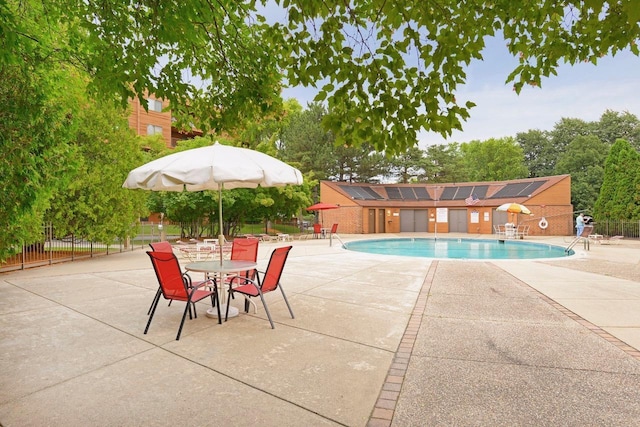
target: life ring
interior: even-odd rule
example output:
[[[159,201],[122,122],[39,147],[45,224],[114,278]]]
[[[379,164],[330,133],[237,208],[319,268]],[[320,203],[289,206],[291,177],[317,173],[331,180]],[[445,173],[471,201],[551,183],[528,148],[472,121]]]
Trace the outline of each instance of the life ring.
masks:
[[[548,227],[548,223],[545,217],[543,217],[539,222],[539,227],[544,230],[545,229]]]

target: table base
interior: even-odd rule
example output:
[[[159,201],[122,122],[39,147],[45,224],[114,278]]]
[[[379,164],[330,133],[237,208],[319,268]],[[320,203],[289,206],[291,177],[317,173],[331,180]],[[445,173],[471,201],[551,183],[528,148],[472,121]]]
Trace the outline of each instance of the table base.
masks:
[[[217,308],[213,307],[207,310],[206,315],[207,317],[214,318],[218,318]],[[229,308],[229,312],[228,317],[235,317],[239,315],[239,311],[236,307],[230,306]],[[221,304],[220,307],[221,316],[225,317],[225,313],[227,308],[227,304]]]

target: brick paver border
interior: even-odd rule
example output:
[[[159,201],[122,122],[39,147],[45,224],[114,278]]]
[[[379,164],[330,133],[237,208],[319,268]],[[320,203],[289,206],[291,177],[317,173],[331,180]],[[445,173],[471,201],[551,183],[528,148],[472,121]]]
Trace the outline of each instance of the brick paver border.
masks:
[[[407,370],[409,362],[426,307],[428,298],[435,273],[439,261],[433,261],[430,266],[422,286],[408,323],[391,365],[379,396],[366,427],[389,427],[392,421],[396,406]]]

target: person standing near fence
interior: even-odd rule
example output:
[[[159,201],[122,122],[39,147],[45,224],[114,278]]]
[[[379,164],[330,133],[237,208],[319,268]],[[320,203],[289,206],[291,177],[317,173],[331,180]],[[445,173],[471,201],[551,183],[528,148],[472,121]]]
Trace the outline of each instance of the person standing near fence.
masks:
[[[585,214],[581,213],[577,216],[576,220],[576,224],[575,226],[577,230],[577,237],[580,237],[584,229],[585,224],[584,215]]]

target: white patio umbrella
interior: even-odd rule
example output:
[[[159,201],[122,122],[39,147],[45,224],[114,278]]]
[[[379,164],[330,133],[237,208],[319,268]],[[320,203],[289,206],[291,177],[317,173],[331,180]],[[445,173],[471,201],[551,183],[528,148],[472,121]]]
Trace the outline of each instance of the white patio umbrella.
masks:
[[[213,145],[174,153],[145,164],[129,172],[128,176],[123,185],[124,188],[158,191],[188,191],[217,190],[219,194],[219,243],[221,248],[224,242],[222,208],[222,190],[237,188],[277,187],[289,184],[298,185],[304,181],[299,170],[269,155],[251,149],[222,145],[217,142]],[[222,263],[222,251],[220,251],[220,262]]]

